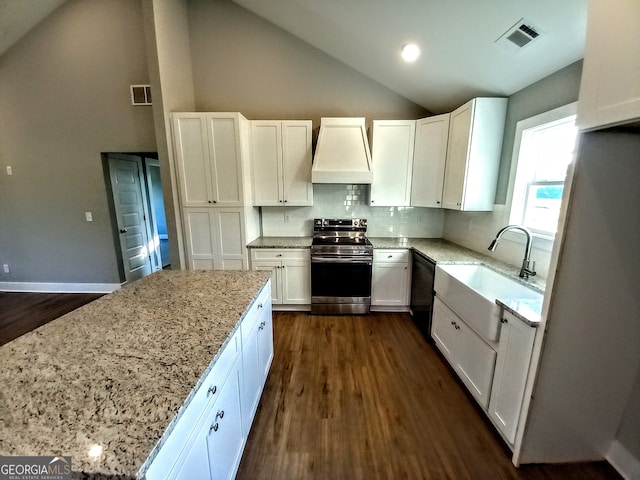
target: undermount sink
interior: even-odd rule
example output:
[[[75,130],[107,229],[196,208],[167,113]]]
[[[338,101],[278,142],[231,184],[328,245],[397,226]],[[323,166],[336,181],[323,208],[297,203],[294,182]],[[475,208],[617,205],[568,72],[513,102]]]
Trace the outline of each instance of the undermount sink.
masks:
[[[441,265],[437,264],[434,285],[435,293],[459,316],[464,320],[479,334],[491,341],[497,341],[499,336],[500,316],[500,307],[495,303],[495,299],[527,299],[536,300],[542,298],[542,294],[483,265],[473,264]]]

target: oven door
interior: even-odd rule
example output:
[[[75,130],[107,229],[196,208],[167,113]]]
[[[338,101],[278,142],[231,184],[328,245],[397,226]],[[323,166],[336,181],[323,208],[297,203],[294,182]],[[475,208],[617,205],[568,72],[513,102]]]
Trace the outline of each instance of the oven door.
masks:
[[[312,256],[311,267],[312,313],[368,313],[371,300],[372,257],[338,257]]]

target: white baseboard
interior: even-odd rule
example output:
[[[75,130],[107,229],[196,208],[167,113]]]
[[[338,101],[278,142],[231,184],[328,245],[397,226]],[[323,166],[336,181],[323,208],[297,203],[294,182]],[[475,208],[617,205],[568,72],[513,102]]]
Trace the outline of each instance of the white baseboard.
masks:
[[[611,444],[605,458],[618,472],[625,480],[640,480],[640,460],[634,457],[621,443],[614,439]]]
[[[0,282],[0,291],[7,292],[26,292],[49,293],[110,293],[120,288],[123,284],[115,283],[55,283],[33,282]]]

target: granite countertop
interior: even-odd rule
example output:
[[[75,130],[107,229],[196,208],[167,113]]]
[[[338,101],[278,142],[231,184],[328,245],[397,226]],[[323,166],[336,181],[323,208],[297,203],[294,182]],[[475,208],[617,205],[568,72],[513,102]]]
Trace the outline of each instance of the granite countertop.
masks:
[[[437,263],[448,264],[463,263],[482,264],[530,288],[539,293],[544,294],[546,280],[538,276],[530,277],[527,281],[518,277],[519,268],[491,257],[440,238],[418,238],[368,237],[375,249],[412,249],[417,251]],[[531,326],[537,326],[540,320],[542,305],[542,297],[540,300],[496,299],[497,303]],[[251,248],[307,248],[311,245],[312,237],[261,237],[247,245]]]
[[[311,235],[306,237],[260,237],[247,245],[248,248],[310,248],[312,240]]]
[[[159,271],[82,307],[0,347],[0,397],[0,455],[71,455],[74,476],[78,478],[134,478],[178,412],[206,372],[211,369],[219,353],[269,277],[269,273],[260,271]],[[94,457],[88,453],[97,444],[103,452]]]

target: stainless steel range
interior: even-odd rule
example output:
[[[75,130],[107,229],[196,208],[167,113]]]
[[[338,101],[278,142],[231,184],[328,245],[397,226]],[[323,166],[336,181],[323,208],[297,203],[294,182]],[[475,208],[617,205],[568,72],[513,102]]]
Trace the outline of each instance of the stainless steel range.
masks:
[[[367,219],[314,219],[314,231],[311,249],[311,312],[315,314],[369,314],[371,299],[371,284],[373,253],[373,246],[366,236]]]

